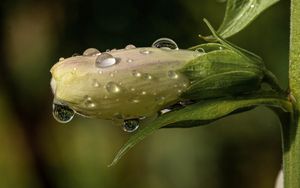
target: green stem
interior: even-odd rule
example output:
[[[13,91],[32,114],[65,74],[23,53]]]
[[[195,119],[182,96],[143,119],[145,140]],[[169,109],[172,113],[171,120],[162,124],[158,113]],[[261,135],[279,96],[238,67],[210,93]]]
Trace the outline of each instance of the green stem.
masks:
[[[291,22],[290,45],[290,62],[289,73],[290,91],[291,89],[290,97],[292,100],[294,108],[294,112],[290,121],[282,126],[283,138],[283,147],[284,155],[283,159],[284,171],[284,182],[285,188],[296,188],[300,187],[300,128],[299,130],[300,120],[299,114],[300,106],[300,101],[296,99],[300,99],[300,43],[300,0],[291,0]]]

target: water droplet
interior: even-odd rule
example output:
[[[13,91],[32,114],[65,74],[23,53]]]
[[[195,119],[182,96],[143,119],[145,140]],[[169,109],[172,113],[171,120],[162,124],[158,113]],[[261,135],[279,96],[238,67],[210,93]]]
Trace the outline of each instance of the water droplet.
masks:
[[[71,56],[73,57],[80,56],[80,54],[79,53],[75,53]]]
[[[177,79],[178,78],[178,74],[174,71],[170,70],[172,71],[168,71],[168,77],[172,79]]]
[[[83,52],[84,57],[85,56],[90,56],[99,55],[102,53],[100,51],[95,48],[89,48],[87,49]]]
[[[76,73],[77,69],[78,68],[74,67],[71,73],[74,74]]]
[[[141,101],[138,99],[130,99],[129,101],[133,103],[139,103]]]
[[[141,93],[142,95],[146,95],[147,94],[146,91],[142,91]]]
[[[99,87],[100,86],[99,82],[95,79],[93,81],[93,86],[95,87]]]
[[[109,67],[117,63],[117,59],[112,56],[111,54],[105,52],[101,54],[97,57],[96,62],[96,67],[104,68]]]
[[[131,59],[127,59],[128,64],[129,63],[132,63],[134,61]]]
[[[147,73],[146,72],[143,76],[144,79],[148,79],[151,80],[152,78],[153,77],[149,74]]]
[[[251,3],[250,8],[254,8],[254,6],[256,5],[252,4]]]
[[[106,87],[106,90],[111,93],[119,93],[121,91],[121,87],[117,84],[114,82],[108,82],[105,87]]]
[[[142,49],[141,48],[140,53],[143,54],[147,55],[151,53],[152,52],[146,49]]]
[[[133,76],[137,77],[141,77],[143,75],[141,73],[136,70],[133,70],[132,73]]]
[[[203,48],[199,48],[197,49],[196,50],[196,51],[201,53],[205,53],[205,50]]]
[[[59,61],[63,61],[64,59],[64,57],[60,57],[59,60]]]
[[[85,106],[89,108],[93,108],[97,105],[94,103],[93,104],[92,98],[88,96],[83,97],[85,98],[84,103]]]
[[[166,113],[171,112],[171,109],[163,109],[159,111],[161,112],[160,113],[161,115]]]
[[[165,97],[163,96],[157,96],[155,99],[156,102],[157,100],[158,104],[159,105],[163,105],[165,101]]]
[[[223,50],[224,48],[220,46],[219,49],[219,50]]]
[[[126,46],[125,49],[132,49],[136,48],[134,45],[130,44]]]
[[[124,119],[123,115],[118,112],[117,112],[113,114],[114,118],[119,119]]]
[[[160,48],[165,49],[169,49],[178,50],[178,46],[177,46],[176,42],[171,39],[167,38],[160,38],[153,42],[152,47]]]
[[[131,132],[129,133],[136,131],[139,127],[139,119],[131,119],[127,120],[124,120],[123,125],[123,130],[126,132]]]
[[[58,103],[53,103],[53,116],[55,119],[56,120],[61,123],[66,123],[70,122],[73,118],[75,113],[74,110],[70,109],[67,105],[57,104]]]

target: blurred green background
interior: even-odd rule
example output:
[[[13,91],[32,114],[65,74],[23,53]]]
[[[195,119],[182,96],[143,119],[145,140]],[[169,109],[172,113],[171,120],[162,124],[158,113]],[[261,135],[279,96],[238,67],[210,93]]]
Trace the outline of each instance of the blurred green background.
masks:
[[[67,125],[61,125],[52,118],[52,95],[49,84],[51,76],[48,69],[61,57],[67,57],[76,52],[81,53],[87,48],[95,47],[102,51],[114,48],[123,48],[129,43],[139,46],[149,46],[155,40],[161,37],[173,38],[182,49],[204,42],[197,37],[198,33],[209,34],[201,19],[205,17],[216,27],[221,23],[226,4],[221,0],[161,0],[141,1],[137,0],[91,1],[76,0],[68,1],[1,0],[0,13],[0,187],[7,188],[115,188],[123,187],[138,188],[194,188],[198,187],[211,188],[233,188],[237,187],[250,188],[264,188],[273,187],[277,174],[281,167],[280,127],[277,118],[270,110],[261,107],[246,113],[231,116],[207,126],[188,129],[163,129],[148,138],[128,153],[117,166],[107,168],[119,148],[130,135],[108,121],[88,119],[77,117]],[[283,87],[287,88],[288,64],[289,1],[282,1],[268,10],[247,28],[236,36],[230,38],[231,41],[263,57],[269,69],[277,75]]]

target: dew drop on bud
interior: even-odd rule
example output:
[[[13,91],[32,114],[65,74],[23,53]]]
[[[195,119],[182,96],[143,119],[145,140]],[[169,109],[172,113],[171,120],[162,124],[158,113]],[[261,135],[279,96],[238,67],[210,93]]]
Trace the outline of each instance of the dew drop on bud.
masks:
[[[128,64],[129,63],[132,63],[134,61],[131,59],[127,59]]]
[[[125,132],[129,132],[130,133],[136,131],[139,127],[139,119],[131,119],[127,120],[124,120],[123,125],[123,129]]]
[[[142,54],[147,55],[151,53],[152,52],[146,49],[141,49],[140,52]]]
[[[67,105],[57,104],[58,103],[53,103],[53,116],[55,119],[56,120],[60,123],[66,123],[70,122],[73,118],[75,114],[74,110],[70,109]]]
[[[86,49],[83,53],[84,56],[88,56],[99,55],[101,52],[95,48],[90,48]]]
[[[85,96],[84,99],[85,97],[84,104],[85,106],[89,108],[93,108],[97,105],[91,100],[93,99],[89,96]]]
[[[100,84],[97,80],[98,79],[94,79],[93,82],[93,86],[97,88],[101,85]]]
[[[143,75],[141,73],[136,70],[133,70],[132,73],[133,76],[137,77],[141,77]]]
[[[152,47],[166,49],[178,50],[178,46],[177,46],[176,42],[171,39],[167,38],[160,38],[153,42]]]
[[[132,49],[136,48],[134,45],[130,44],[126,46],[125,49]]]
[[[105,52],[101,54],[97,57],[95,65],[97,66],[95,67],[104,68],[109,67],[117,63],[117,59],[110,54]]]
[[[110,93],[119,93],[121,90],[121,88],[117,83],[113,82],[108,82],[105,87],[106,87],[106,90]]]
[[[168,71],[168,77],[172,79],[177,79],[178,78],[178,74],[174,71],[170,70],[172,71]]]

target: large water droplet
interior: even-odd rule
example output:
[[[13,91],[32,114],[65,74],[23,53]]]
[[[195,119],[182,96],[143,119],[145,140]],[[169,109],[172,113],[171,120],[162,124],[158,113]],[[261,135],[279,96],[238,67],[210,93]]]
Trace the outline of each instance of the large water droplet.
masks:
[[[113,82],[108,82],[105,87],[106,87],[106,90],[110,93],[119,93],[121,90],[121,88],[117,83]]]
[[[132,49],[136,48],[134,45],[130,44],[126,46],[125,49]]]
[[[177,79],[178,77],[178,75],[175,71],[171,70],[172,71],[168,71],[168,77],[172,79]]]
[[[75,113],[74,110],[70,109],[67,105],[57,104],[58,103],[53,103],[53,116],[55,119],[56,120],[61,123],[66,123],[70,122],[73,118]]]
[[[96,65],[96,67],[104,68],[109,67],[117,63],[117,59],[110,54],[105,52],[101,54],[97,57],[95,65]]]
[[[152,47],[160,48],[165,49],[169,49],[178,50],[178,46],[177,46],[176,42],[171,39],[167,38],[160,38],[153,42]]]
[[[132,132],[136,131],[139,127],[139,119],[130,119],[128,120],[124,120],[123,125],[123,130],[126,132]]]
[[[90,56],[97,55],[101,54],[101,52],[95,48],[89,48],[87,49],[83,52],[84,57],[85,56]]]

